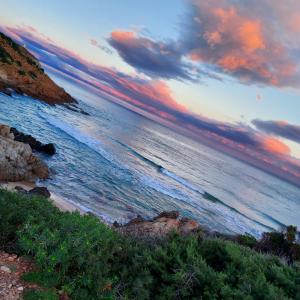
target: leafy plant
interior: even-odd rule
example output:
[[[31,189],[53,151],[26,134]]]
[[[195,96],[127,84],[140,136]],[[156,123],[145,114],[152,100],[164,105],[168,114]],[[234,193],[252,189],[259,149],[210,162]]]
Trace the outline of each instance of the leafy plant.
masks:
[[[246,247],[224,239],[212,238],[205,238],[203,234],[183,237],[174,233],[163,239],[155,241],[147,240],[138,241],[122,235],[103,224],[95,217],[88,215],[82,216],[78,213],[60,212],[48,199],[24,196],[0,190],[0,249],[16,251],[21,254],[29,255],[34,259],[37,269],[23,276],[25,280],[38,283],[44,290],[28,292],[25,299],[57,299],[54,291],[60,291],[75,299],[189,299],[300,299],[300,269],[295,265],[289,266],[277,257],[258,253],[248,247],[254,242],[250,236],[240,237],[240,241],[248,246]],[[269,233],[263,237],[260,247],[278,247],[282,241],[290,246],[296,244],[291,242],[292,238],[287,239],[286,233]]]

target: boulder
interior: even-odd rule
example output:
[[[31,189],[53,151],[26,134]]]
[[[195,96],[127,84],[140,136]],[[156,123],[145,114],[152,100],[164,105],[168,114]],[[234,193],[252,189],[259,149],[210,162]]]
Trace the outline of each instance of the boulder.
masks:
[[[175,211],[169,212],[163,212],[156,217],[151,220],[145,220],[139,216],[135,218],[126,224],[122,226],[113,226],[120,232],[127,235],[132,235],[138,237],[144,236],[157,237],[162,237],[167,235],[172,232],[176,232],[183,235],[188,235],[192,233],[197,231],[200,227],[196,221],[186,218],[179,218],[179,212]]]
[[[46,187],[36,187],[32,189],[27,193],[30,195],[36,195],[41,196],[45,198],[50,198],[51,195],[49,191]]]
[[[56,149],[53,143],[50,143],[46,144],[42,144],[42,146],[41,146],[39,151],[40,151],[46,154],[50,155],[54,155],[56,153]]]
[[[165,212],[160,213],[158,216],[153,218],[153,220],[154,220],[164,217],[172,219],[177,219],[179,216],[179,212],[177,211],[172,211],[168,212],[164,211]]]
[[[49,191],[46,187],[36,187],[30,190],[27,190],[20,186],[16,186],[15,189],[18,192],[25,195],[34,195],[41,196],[45,198],[50,198],[51,195]]]
[[[10,132],[10,127],[6,125],[0,125],[0,136],[13,140],[14,138],[14,134]]]
[[[33,155],[31,147],[29,145],[15,141],[11,138],[10,134],[7,134],[7,129],[3,129],[5,127],[1,127],[2,129],[1,133],[0,138],[0,180],[5,181],[31,181],[33,182],[37,179],[45,179],[49,177],[49,170],[46,164],[39,158]]]
[[[10,131],[14,136],[15,141],[18,141],[24,143],[29,144],[32,150],[39,152],[42,152],[49,155],[53,155],[57,152],[56,151],[54,144],[50,143],[48,144],[44,144],[34,138],[33,136],[25,134],[19,131],[15,128],[10,128]]]

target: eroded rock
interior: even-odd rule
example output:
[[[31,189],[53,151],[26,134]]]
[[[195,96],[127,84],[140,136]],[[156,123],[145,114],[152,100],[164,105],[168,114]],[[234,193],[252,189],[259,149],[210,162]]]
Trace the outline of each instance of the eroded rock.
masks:
[[[196,221],[186,218],[179,218],[179,212],[175,211],[169,212],[163,212],[156,217],[151,220],[145,220],[139,216],[135,218],[126,224],[122,226],[115,226],[116,230],[124,234],[136,236],[143,236],[160,237],[165,236],[172,232],[176,232],[180,234],[187,235],[197,231],[200,226]]]
[[[19,131],[15,128],[10,128],[10,132],[14,135],[14,140],[17,141],[27,144],[29,144],[32,150],[36,150],[35,151],[44,153],[49,155],[53,155],[57,152],[56,151],[54,144],[50,143],[48,144],[44,144],[37,140],[37,139],[30,135],[25,134]]]
[[[22,143],[14,140],[9,127],[1,124],[0,131],[0,180],[5,181],[34,181],[37,179],[45,179],[49,177],[49,170],[47,166],[41,159],[34,155],[33,155],[31,147],[27,144]]]

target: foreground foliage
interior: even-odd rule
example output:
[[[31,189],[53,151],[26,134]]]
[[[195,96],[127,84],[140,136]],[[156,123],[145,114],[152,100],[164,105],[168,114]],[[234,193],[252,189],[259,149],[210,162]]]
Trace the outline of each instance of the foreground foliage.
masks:
[[[77,213],[63,213],[53,206],[50,201],[41,198],[24,196],[0,190],[0,249],[32,256],[38,267],[37,272],[26,274],[25,279],[40,284],[46,290],[27,294],[26,299],[58,299],[53,291],[65,292],[72,299],[217,299],[300,299],[300,271],[298,267],[285,264],[277,257],[258,253],[251,249],[257,246],[252,238],[239,237],[248,247],[220,239],[206,239],[200,234],[189,237],[181,237],[175,234],[163,240],[135,241],[120,235],[91,216],[81,216]]]

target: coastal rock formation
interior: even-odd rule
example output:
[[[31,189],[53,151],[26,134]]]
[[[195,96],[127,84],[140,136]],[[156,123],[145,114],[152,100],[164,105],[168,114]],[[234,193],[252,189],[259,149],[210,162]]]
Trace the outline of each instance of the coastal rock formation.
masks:
[[[29,145],[14,140],[14,136],[10,131],[10,126],[1,125],[0,128],[0,180],[5,181],[34,181],[39,178],[41,179],[45,179],[49,177],[49,170],[46,164],[39,158],[32,154],[32,150]]]
[[[34,196],[40,196],[45,198],[49,198],[51,197],[51,193],[49,191],[46,187],[34,187],[33,189],[27,190],[20,186],[16,186],[15,189],[16,191],[25,195]]]
[[[14,140],[20,142],[27,144],[29,144],[32,150],[36,150],[35,151],[44,153],[49,155],[53,155],[57,152],[56,151],[54,144],[50,143],[48,144],[44,144],[37,140],[33,137],[30,135],[25,134],[19,131],[15,128],[10,128],[10,132],[14,135]]]
[[[21,94],[26,94],[34,98],[40,99],[50,104],[56,104],[71,103],[75,101],[64,89],[56,85],[45,73],[37,59],[23,47],[16,43],[11,39],[2,33],[0,31],[0,91],[10,95],[12,90]]]
[[[121,226],[115,223],[114,225],[117,229],[120,232],[127,235],[140,236],[162,237],[172,232],[176,232],[183,235],[187,235],[198,230],[200,228],[199,224],[195,221],[187,218],[179,218],[179,212],[175,211],[169,212],[163,212],[156,217],[151,220],[145,220],[139,216],[135,218],[125,225]]]

